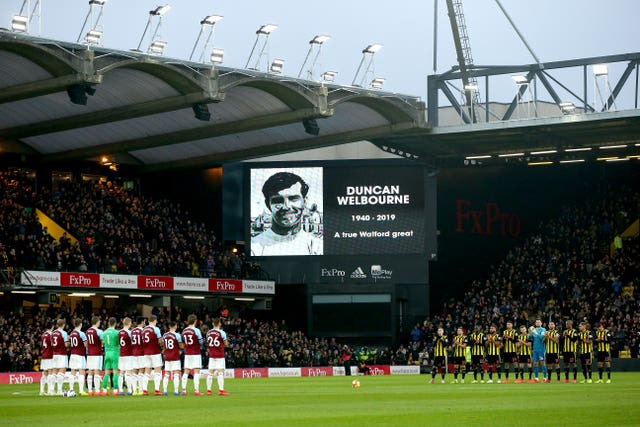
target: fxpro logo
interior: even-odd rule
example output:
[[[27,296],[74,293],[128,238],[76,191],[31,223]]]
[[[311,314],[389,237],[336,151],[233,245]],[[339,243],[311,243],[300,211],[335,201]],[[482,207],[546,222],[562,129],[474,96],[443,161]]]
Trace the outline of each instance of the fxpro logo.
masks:
[[[360,266],[359,266],[351,273],[350,278],[355,279],[365,279],[368,277],[367,276],[364,272]]]
[[[322,268],[321,271],[321,277],[344,277],[346,273],[344,270],[342,270],[335,268]]]
[[[372,278],[377,279],[391,279],[392,275],[392,270],[389,270],[383,269],[381,265],[371,265],[371,270],[370,270]]]

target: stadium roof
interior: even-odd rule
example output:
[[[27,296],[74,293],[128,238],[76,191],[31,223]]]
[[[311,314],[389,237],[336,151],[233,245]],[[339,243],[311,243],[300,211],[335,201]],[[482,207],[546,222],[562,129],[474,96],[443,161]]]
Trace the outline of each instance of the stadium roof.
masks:
[[[440,110],[439,126],[431,127],[427,121],[425,105],[418,97],[299,79],[261,71],[228,68],[161,57],[133,51],[118,51],[50,40],[0,30],[0,152],[24,153],[44,163],[89,160],[99,162],[104,156],[110,162],[135,166],[141,172],[161,171],[166,169],[211,167],[225,163],[364,140],[370,141],[387,152],[438,166],[461,165],[466,157],[510,153],[591,148],[591,157],[597,158],[599,146],[624,143],[627,147],[616,155],[637,156],[640,152],[640,110],[604,111],[564,115],[555,103],[538,103],[535,117],[466,124],[451,106]],[[638,64],[640,54],[628,54],[620,57],[629,61],[629,71]],[[492,103],[491,110],[508,110],[508,106]]]
[[[425,105],[416,97],[308,81],[264,72],[216,67],[206,64],[175,60],[132,51],[119,51],[42,39],[0,30],[0,150],[30,154],[44,162],[62,162],[72,160],[98,160],[105,156],[114,163],[138,165],[141,171],[212,166],[225,162],[400,134],[425,127]]]

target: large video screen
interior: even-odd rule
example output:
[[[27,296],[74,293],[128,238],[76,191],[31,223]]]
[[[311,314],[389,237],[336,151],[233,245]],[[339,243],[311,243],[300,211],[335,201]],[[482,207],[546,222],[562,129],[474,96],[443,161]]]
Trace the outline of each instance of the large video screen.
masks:
[[[424,169],[421,165],[403,164],[369,164],[347,165],[345,161],[300,167],[272,167],[252,166],[249,171],[249,189],[250,220],[248,225],[250,255],[259,257],[278,256],[361,255],[368,254],[417,254],[425,252],[425,188]]]

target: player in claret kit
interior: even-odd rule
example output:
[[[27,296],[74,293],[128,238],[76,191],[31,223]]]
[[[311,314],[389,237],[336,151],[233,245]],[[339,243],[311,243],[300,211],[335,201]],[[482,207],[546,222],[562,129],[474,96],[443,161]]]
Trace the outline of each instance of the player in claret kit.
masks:
[[[179,389],[181,369],[180,356],[180,350],[182,347],[182,339],[180,334],[176,332],[177,324],[175,321],[171,321],[169,324],[170,331],[163,335],[165,369],[163,381],[163,393],[165,396],[169,393],[167,392],[170,374],[172,374],[174,389],[174,395],[180,395]]]
[[[221,318],[215,318],[213,322],[213,328],[207,332],[206,339],[206,344],[208,349],[209,361],[208,369],[209,370],[206,382],[207,384],[207,395],[212,395],[211,389],[214,375],[217,375],[218,391],[218,395],[225,396],[229,394],[224,389],[224,384],[225,358],[224,347],[228,345],[226,333],[221,328]]]
[[[51,337],[51,343],[53,355],[52,370],[48,378],[49,392],[50,395],[62,395],[63,393],[62,389],[68,363],[67,352],[69,345],[68,335],[64,329],[66,322],[63,318],[56,321],[57,329],[52,332]],[[54,392],[54,385],[57,385],[57,392]]]
[[[123,328],[119,331],[117,336],[120,349],[118,364],[119,371],[118,384],[118,394],[123,395],[125,382],[130,396],[133,392],[132,374],[133,364],[133,349],[131,337],[131,318],[125,317],[122,322]]]
[[[144,375],[144,350],[142,344],[142,332],[145,326],[146,321],[144,317],[137,317],[136,322],[136,327],[131,332],[132,356],[133,354],[132,373],[131,377],[132,383],[132,387],[129,391],[129,394],[142,395],[142,379]]]
[[[162,395],[160,388],[162,377],[162,357],[161,353],[162,337],[160,330],[157,326],[157,316],[151,315],[148,320],[148,325],[142,330],[142,344],[144,352],[144,356],[145,364],[144,363],[145,372],[142,384],[143,395],[148,395],[148,380],[153,377],[154,385],[154,395]]]
[[[40,395],[42,396],[46,395],[45,388],[48,384],[48,378],[52,371],[53,351],[51,344],[51,336],[54,326],[53,321],[48,320],[45,324],[45,330],[41,337],[41,360],[40,369],[42,372],[40,383]],[[53,389],[49,388],[48,393],[53,395]]]
[[[182,395],[187,395],[187,385],[189,372],[193,369],[194,395],[202,395],[199,391],[200,375],[200,371],[202,367],[202,360],[201,351],[203,340],[201,331],[196,327],[197,319],[196,315],[192,314],[187,317],[187,327],[182,330],[182,339],[184,346],[184,372],[182,376]]]
[[[74,380],[77,380],[79,388],[79,395],[86,396],[87,394],[84,389],[85,379],[85,374],[87,347],[87,339],[85,334],[82,330],[82,319],[76,319],[73,321],[75,328],[69,335],[70,350],[69,365],[70,370],[69,385],[70,390],[74,390]]]
[[[87,368],[88,372],[87,379],[87,388],[89,396],[106,395],[106,390],[102,391],[100,390],[101,384],[101,373],[103,362],[102,338],[103,332],[99,327],[101,320],[98,316],[93,316],[91,320],[92,326],[86,330],[87,344]]]

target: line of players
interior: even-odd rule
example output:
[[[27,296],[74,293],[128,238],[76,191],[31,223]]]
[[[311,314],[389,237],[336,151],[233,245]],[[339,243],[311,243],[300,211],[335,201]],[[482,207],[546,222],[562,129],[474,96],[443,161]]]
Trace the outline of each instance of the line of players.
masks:
[[[501,360],[504,361],[505,384],[510,382],[509,374],[512,366],[515,376],[515,383],[540,383],[539,372],[543,372],[542,382],[552,382],[552,371],[555,369],[557,382],[561,382],[560,354],[562,356],[564,367],[564,384],[570,381],[570,369],[573,374],[572,382],[577,383],[577,360],[579,356],[583,377],[582,383],[592,383],[592,357],[595,344],[597,352],[597,363],[599,378],[595,383],[603,383],[603,373],[606,366],[607,378],[605,383],[611,383],[611,365],[610,356],[611,334],[602,323],[598,325],[594,335],[588,323],[582,321],[576,331],[571,320],[567,320],[563,331],[557,330],[554,321],[549,321],[548,330],[543,327],[541,319],[537,319],[532,327],[520,326],[517,332],[513,327],[513,322],[507,322],[506,328],[501,335],[497,333],[496,325],[491,325],[488,333],[484,333],[481,326],[476,326],[475,331],[467,336],[462,327],[458,327],[455,335],[450,339],[444,333],[443,328],[438,328],[437,333],[433,338],[434,361],[430,383],[434,383],[439,369],[441,374],[441,383],[445,382],[448,350],[451,352],[454,369],[452,383],[458,383],[458,376],[465,383],[465,375],[468,370],[467,361],[470,354],[470,366],[473,371],[473,383],[477,383],[480,374],[480,382],[484,384],[484,374],[488,371],[488,383],[493,383],[493,374],[497,373],[497,383],[502,382]],[[528,380],[525,379],[525,369],[528,370]],[[487,368],[485,372],[485,361]]]
[[[152,315],[148,318],[138,317],[134,326],[131,318],[124,317],[121,330],[116,330],[117,320],[111,316],[108,321],[108,328],[103,332],[100,328],[101,319],[95,315],[91,320],[91,326],[83,333],[81,318],[74,321],[74,329],[68,335],[65,329],[66,323],[64,319],[57,320],[56,324],[50,321],[41,337],[42,353],[40,395],[62,395],[64,382],[68,382],[70,391],[78,384],[78,395],[108,395],[109,376],[113,395],[124,395],[125,384],[129,395],[149,395],[149,382],[153,381],[153,395],[168,395],[169,379],[173,381],[173,395],[186,395],[189,374],[193,373],[193,394],[201,397],[200,386],[201,373],[206,377],[206,395],[212,395],[213,378],[217,377],[218,395],[229,395],[224,389],[225,358],[223,349],[228,344],[226,334],[222,329],[220,318],[214,319],[213,326],[205,335],[196,327],[197,318],[194,314],[187,317],[187,325],[181,333],[177,333],[177,324],[174,320],[169,323],[169,330],[163,335],[157,325],[157,316]],[[202,371],[202,351],[203,343],[208,355],[208,371]],[[181,351],[184,351],[184,367],[181,366]],[[104,368],[104,378],[100,377]],[[164,377],[162,372],[164,358]],[[161,382],[164,388],[160,392]]]

